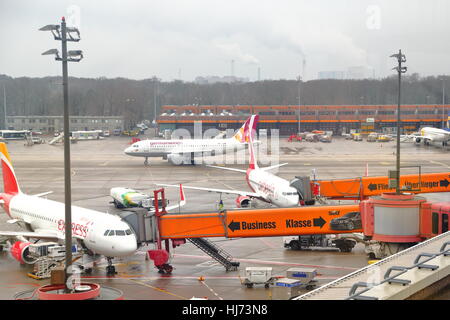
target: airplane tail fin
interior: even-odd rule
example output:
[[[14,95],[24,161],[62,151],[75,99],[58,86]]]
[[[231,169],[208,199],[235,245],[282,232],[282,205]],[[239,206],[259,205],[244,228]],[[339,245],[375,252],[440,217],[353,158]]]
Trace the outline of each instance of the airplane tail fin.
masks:
[[[251,116],[250,121],[248,125],[248,127],[246,139],[248,141],[249,151],[249,157],[250,155],[249,162],[249,169],[254,169],[258,168],[257,161],[255,154],[253,138],[255,136],[256,126],[255,121],[257,124],[259,117],[258,115],[254,116]]]
[[[248,140],[250,136],[255,137],[256,129],[259,119],[259,115],[251,115],[242,126],[235,134],[232,138],[235,138],[238,142],[243,143],[250,141]]]
[[[2,164],[2,168],[4,188],[4,193],[11,194],[16,194],[21,192],[18,183],[12,164],[9,154],[8,150],[5,143],[1,142],[0,145],[0,155]]]

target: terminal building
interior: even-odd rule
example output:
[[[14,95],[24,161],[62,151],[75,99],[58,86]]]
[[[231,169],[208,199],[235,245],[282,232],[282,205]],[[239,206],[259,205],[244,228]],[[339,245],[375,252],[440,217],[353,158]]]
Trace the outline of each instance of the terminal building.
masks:
[[[215,105],[186,105],[182,106],[166,105],[161,108],[161,113],[157,118],[159,132],[167,129],[174,130],[180,128],[186,129],[193,133],[194,122],[202,120],[202,130],[216,127],[220,130],[233,129],[238,129],[249,115],[256,114],[260,115],[258,129],[278,129],[280,135],[287,135],[296,134],[300,127],[300,132],[319,130],[332,131],[336,135],[353,131],[367,133],[374,131],[388,133],[395,133],[397,124],[397,105],[282,105],[278,106],[244,105],[231,106]],[[414,132],[425,126],[441,128],[448,125],[448,115],[450,111],[450,105],[401,105],[401,127],[402,133],[409,133]]]
[[[6,128],[9,130],[24,130],[39,131],[43,133],[63,132],[64,124],[63,116],[6,116]],[[119,116],[70,116],[70,131],[78,131],[107,130],[112,131],[116,129],[123,131],[124,125],[124,121],[123,117]]]

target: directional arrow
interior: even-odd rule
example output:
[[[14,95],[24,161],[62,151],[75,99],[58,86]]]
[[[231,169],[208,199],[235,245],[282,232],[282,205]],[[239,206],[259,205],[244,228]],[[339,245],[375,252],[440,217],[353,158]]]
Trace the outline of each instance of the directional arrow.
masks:
[[[448,187],[450,184],[450,182],[446,179],[444,180],[440,180],[440,187]]]
[[[368,189],[371,191],[373,191],[377,189],[377,185],[376,184],[372,184],[372,183],[368,185]]]
[[[326,221],[321,217],[317,218],[319,219],[313,219],[313,226],[315,227],[317,226],[321,228],[323,227],[324,224],[325,226]]]
[[[236,230],[240,230],[240,222],[235,222],[232,220],[230,224],[228,226],[230,230],[234,232]]]

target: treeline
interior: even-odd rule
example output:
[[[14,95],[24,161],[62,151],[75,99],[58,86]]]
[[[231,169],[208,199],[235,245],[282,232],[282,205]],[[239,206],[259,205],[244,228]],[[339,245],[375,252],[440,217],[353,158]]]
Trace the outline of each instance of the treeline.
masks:
[[[72,115],[122,116],[132,121],[139,121],[143,119],[153,119],[155,107],[157,115],[161,105],[184,105],[191,104],[214,105],[298,105],[300,96],[302,105],[344,105],[367,104],[397,104],[397,76],[392,76],[384,79],[348,80],[313,80],[300,83],[295,80],[267,80],[258,82],[201,84],[180,81],[162,82],[155,78],[140,80],[133,80],[122,78],[109,79],[105,78],[69,78],[69,102]],[[14,78],[0,74],[0,105],[3,110],[3,85],[6,89],[7,115],[62,115],[62,77],[30,78],[26,77]],[[402,87],[402,104],[441,104],[444,84],[446,104],[448,102],[447,96],[450,91],[450,76],[428,77],[421,77],[417,74],[403,76]]]

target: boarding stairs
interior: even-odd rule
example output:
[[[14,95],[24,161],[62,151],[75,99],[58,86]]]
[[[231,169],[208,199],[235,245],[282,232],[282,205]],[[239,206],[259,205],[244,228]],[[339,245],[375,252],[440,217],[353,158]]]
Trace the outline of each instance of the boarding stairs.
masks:
[[[210,241],[204,238],[188,238],[188,240],[204,252],[223,265],[226,269],[226,271],[235,271],[239,267],[240,263],[232,260],[232,256],[220,248]]]
[[[64,133],[62,133],[52,139],[49,143],[49,145],[52,145],[59,142],[63,142],[62,141],[64,137]]]

